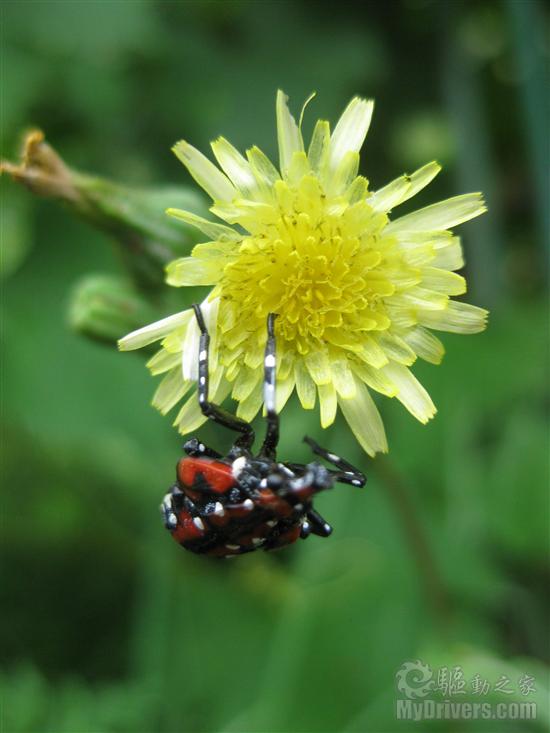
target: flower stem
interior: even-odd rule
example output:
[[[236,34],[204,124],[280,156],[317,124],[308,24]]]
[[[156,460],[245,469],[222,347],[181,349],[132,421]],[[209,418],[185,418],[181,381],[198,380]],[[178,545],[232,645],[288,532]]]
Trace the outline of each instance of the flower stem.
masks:
[[[118,245],[126,268],[138,286],[145,289],[162,289],[164,282],[164,267],[170,260],[187,254],[200,237],[193,226],[168,218],[164,212],[168,206],[182,206],[200,215],[208,211],[200,195],[180,187],[161,187],[153,189],[137,189],[103,178],[83,173],[68,166],[59,154],[46,142],[43,131],[33,130],[25,135],[20,164],[0,160],[0,173],[6,173],[36,195],[60,200],[71,210],[90,224],[112,236]]]
[[[409,546],[423,584],[429,604],[436,618],[445,625],[450,621],[452,611],[449,600],[449,593],[440,574],[431,546],[402,477],[389,459],[380,456],[373,463],[373,468],[386,490],[391,503],[401,525],[405,539]]]

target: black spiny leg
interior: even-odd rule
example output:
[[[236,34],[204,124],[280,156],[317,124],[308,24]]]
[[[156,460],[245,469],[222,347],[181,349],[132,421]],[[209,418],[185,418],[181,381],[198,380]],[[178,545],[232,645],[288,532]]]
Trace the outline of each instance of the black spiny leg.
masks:
[[[259,455],[275,461],[276,455],[276,450],[279,439],[279,419],[276,409],[276,395],[275,391],[276,381],[276,345],[274,331],[274,322],[277,315],[272,313],[268,315],[267,326],[268,335],[265,352],[264,361],[264,402],[266,410],[267,428],[266,436],[260,451]]]
[[[160,510],[162,515],[165,528],[171,531],[175,529],[177,525],[177,517],[174,510],[173,495],[170,491],[164,497],[160,506]]]
[[[254,442],[254,432],[250,424],[233,415],[222,408],[208,401],[209,370],[208,366],[209,348],[210,339],[199,304],[192,304],[201,334],[199,352],[198,383],[198,393],[199,403],[202,413],[217,423],[231,430],[241,433],[240,437],[234,442],[236,446],[249,450]]]
[[[218,459],[222,457],[220,453],[210,448],[196,438],[193,438],[185,442],[183,449],[186,454],[195,457],[199,457],[204,456]]]
[[[320,456],[338,468],[340,470],[330,472],[336,481],[349,484],[360,487],[364,486],[366,482],[366,476],[344,459],[318,445],[314,440],[306,436],[304,440],[312,449],[314,453]]]
[[[312,509],[307,512],[307,519],[309,523],[311,533],[324,537],[328,537],[332,532],[332,528],[316,510]]]
[[[311,524],[308,519],[309,518],[305,517],[302,522],[300,536],[303,539],[305,539],[311,534],[312,530]]]

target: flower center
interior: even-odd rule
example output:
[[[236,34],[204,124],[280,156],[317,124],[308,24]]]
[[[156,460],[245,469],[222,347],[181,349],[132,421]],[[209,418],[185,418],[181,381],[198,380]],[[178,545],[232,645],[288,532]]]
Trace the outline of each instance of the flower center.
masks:
[[[352,350],[359,350],[366,331],[386,330],[390,323],[384,304],[384,298],[393,294],[395,288],[384,273],[384,243],[380,235],[388,217],[375,213],[363,200],[352,204],[344,197],[327,197],[314,176],[305,176],[295,188],[280,180],[275,186],[273,204],[259,206],[253,221],[248,216],[245,223],[249,233],[242,241],[237,257],[225,269],[220,286],[220,295],[242,331],[243,323],[249,332],[265,333],[265,320],[269,312],[278,313],[277,333],[284,349],[285,343],[304,355],[324,343]]]

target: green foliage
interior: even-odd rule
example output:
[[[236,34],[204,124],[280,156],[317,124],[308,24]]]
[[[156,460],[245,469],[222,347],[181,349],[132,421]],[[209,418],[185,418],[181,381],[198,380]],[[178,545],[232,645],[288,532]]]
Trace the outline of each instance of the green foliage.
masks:
[[[138,2],[119,0],[106,3],[5,3],[2,30],[3,155],[12,158],[20,129],[39,124],[66,162],[101,176],[84,179],[87,222],[2,180],[2,262],[4,313],[2,448],[4,521],[1,541],[2,730],[6,733],[342,732],[355,733],[414,730],[539,731],[548,730],[548,510],[546,313],[533,171],[524,157],[526,109],[520,101],[534,79],[527,74],[515,81],[503,72],[523,53],[513,27],[517,6],[459,2],[344,5],[342,14],[310,2]],[[171,480],[182,446],[168,423],[147,404],[154,388],[139,356],[123,355],[104,345],[125,330],[187,306],[197,294],[159,287],[164,263],[175,253],[188,253],[196,235],[162,213],[172,205],[202,212],[204,205],[168,148],[182,136],[201,148],[221,132],[242,148],[255,142],[273,154],[272,94],[279,85],[298,100],[317,88],[321,107],[312,117],[333,117],[353,93],[377,97],[378,109],[367,151],[369,173],[375,186],[414,166],[421,147],[450,165],[436,196],[493,185],[487,228],[470,227],[463,236],[475,287],[468,300],[493,309],[488,332],[469,339],[448,335],[442,367],[417,367],[440,412],[429,426],[418,425],[395,400],[381,403],[392,449],[389,457],[368,460],[339,421],[327,434],[318,428],[318,415],[302,411],[294,400],[284,409],[281,452],[292,460],[309,460],[300,438],[307,432],[361,466],[370,477],[364,492],[341,486],[318,501],[336,531],[328,541],[313,538],[279,554],[256,553],[232,562],[214,562],[182,552],[168,539],[155,509]],[[442,721],[434,724],[397,721],[395,674],[404,661],[420,659],[434,668],[461,665],[467,678],[534,675],[537,721]],[[208,442],[226,448],[231,437],[208,424],[199,434]]]

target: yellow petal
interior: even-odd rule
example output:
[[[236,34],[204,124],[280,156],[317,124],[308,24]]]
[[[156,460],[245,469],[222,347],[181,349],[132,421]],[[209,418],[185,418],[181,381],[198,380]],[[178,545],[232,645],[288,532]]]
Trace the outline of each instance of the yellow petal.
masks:
[[[256,369],[258,367],[263,364],[264,356],[264,350],[262,346],[258,345],[253,346],[251,343],[245,355],[244,362],[246,365],[252,369]]]
[[[180,367],[181,361],[181,351],[171,352],[164,348],[162,348],[145,364],[153,376],[164,373],[176,366]]]
[[[288,98],[280,89],[277,93],[276,106],[277,130],[281,172],[284,176],[291,163],[293,153],[303,151],[304,148],[301,133],[295,121],[288,108]]]
[[[215,284],[223,272],[223,269],[228,262],[227,257],[208,258],[206,259],[194,257],[183,257],[172,261],[168,265],[166,269],[166,282],[170,285],[177,287],[184,286],[191,286],[210,285]]]
[[[332,358],[331,363],[332,381],[339,396],[349,399],[353,398],[356,392],[355,385],[355,381],[347,358],[339,358],[341,359]]]
[[[428,362],[435,364],[440,364],[446,350],[440,340],[423,327],[417,326],[403,335],[404,341],[415,351],[418,356]]]
[[[435,254],[431,264],[436,267],[448,270],[456,270],[461,269],[464,265],[464,258],[460,237],[452,237],[450,241],[446,242],[442,242],[434,247]]]
[[[397,388],[385,374],[381,369],[376,369],[361,362],[352,362],[352,369],[356,376],[370,388],[388,397],[394,397],[397,393]]]
[[[394,207],[409,199],[429,184],[441,169],[441,166],[435,162],[431,162],[416,171],[412,174],[399,177],[374,193],[366,202],[377,211],[389,211]]]
[[[328,427],[333,423],[336,416],[337,406],[337,397],[334,385],[331,382],[326,384],[318,385],[320,410],[321,426],[324,428]]]
[[[434,161],[432,161],[419,169],[409,176],[408,175],[410,186],[405,195],[400,201],[400,204],[408,200],[429,184],[441,170],[441,165]]]
[[[374,339],[370,337],[366,337],[363,341],[361,351],[357,351],[357,356],[368,364],[378,369],[388,363],[388,359],[384,351]]]
[[[280,174],[269,159],[258,147],[255,146],[246,151],[246,155],[257,183],[258,187],[266,201],[272,201],[274,197],[273,187],[276,181],[280,180]]]
[[[263,369],[261,368],[254,370],[245,367],[241,367],[235,380],[232,392],[232,398],[237,401],[243,401],[250,395],[253,390],[259,389],[263,378]]]
[[[385,353],[389,361],[390,359],[407,366],[413,364],[416,359],[416,354],[401,338],[394,334],[383,332],[378,338],[378,343]]]
[[[291,395],[294,389],[295,383],[294,374],[292,373],[285,379],[278,379],[276,385],[276,409],[279,414],[283,409]]]
[[[356,378],[356,396],[352,399],[339,398],[338,402],[346,420],[361,446],[369,455],[373,456],[378,452],[387,452],[388,448],[384,427],[379,412],[366,387],[361,381]]]
[[[318,120],[315,126],[308,151],[308,159],[312,170],[318,174],[320,174],[325,170],[328,160],[330,149],[330,127],[328,122],[323,120]]]
[[[200,259],[204,259],[224,257],[230,258],[237,255],[239,250],[239,245],[243,242],[243,238],[239,234],[240,240],[230,241],[219,239],[215,241],[203,242],[194,246],[191,252],[192,256]]]
[[[399,231],[422,231],[445,230],[478,216],[487,210],[481,193],[472,193],[453,197],[413,212],[390,223],[386,230],[387,234]]]
[[[435,415],[436,409],[428,393],[407,367],[393,362],[391,362],[383,368],[384,373],[396,386],[398,390],[396,397],[409,411],[413,416],[417,418],[420,422],[425,423]]]
[[[421,271],[423,287],[447,295],[460,295],[466,292],[466,282],[463,277],[453,272],[433,267],[424,267]]]
[[[380,189],[372,193],[367,200],[368,205],[375,211],[380,212],[388,212],[402,200],[410,186],[410,183],[407,177],[401,176]]]
[[[127,335],[118,342],[118,348],[122,351],[126,351],[141,348],[150,344],[163,338],[175,329],[186,325],[191,321],[192,311],[189,309],[175,314],[134,331]]]
[[[199,406],[197,392],[193,391],[191,395],[186,401],[180,410],[173,424],[181,434],[186,434],[194,431],[204,423],[207,419],[202,413]]]
[[[258,189],[255,178],[249,163],[229,141],[221,137],[211,143],[212,150],[220,166],[234,185],[243,196],[252,198],[258,193]]]
[[[369,182],[364,176],[357,176],[351,184],[346,192],[346,197],[351,205],[364,202],[368,195],[368,190]]]
[[[303,151],[293,153],[290,165],[287,174],[287,180],[289,184],[295,186],[299,184],[303,177],[310,173],[310,168],[308,159],[306,153]]]
[[[314,408],[316,399],[316,389],[315,384],[308,371],[302,359],[296,359],[294,366],[294,371],[297,393],[303,408],[309,410]]]
[[[202,413],[199,405],[197,393],[194,390],[179,412],[173,424],[178,430],[183,435],[196,431],[207,419]],[[229,394],[231,388],[229,383],[222,376],[222,369],[213,375],[209,399],[217,404],[222,404]]]
[[[360,158],[359,153],[352,151],[348,151],[341,159],[337,167],[332,173],[326,185],[326,193],[330,196],[338,196],[348,189],[357,176]]]
[[[233,240],[238,241],[242,239],[242,235],[235,230],[224,225],[209,221],[199,216],[187,211],[175,208],[170,208],[166,210],[166,214],[194,226],[211,238],[215,240]]]
[[[194,383],[191,381],[184,381],[182,377],[180,364],[167,373],[158,386],[153,397],[152,404],[157,409],[164,415],[172,409],[185,395],[190,390]]]
[[[263,399],[263,394],[261,389],[257,388],[250,393],[247,398],[239,403],[236,413],[238,417],[248,422],[252,421],[262,407]]]
[[[359,152],[363,144],[371,122],[374,106],[374,100],[365,100],[355,97],[348,105],[338,122],[331,137],[330,150],[330,168],[332,172],[339,166],[340,162],[348,152]]]
[[[449,301],[448,305],[443,311],[424,311],[418,315],[420,323],[432,329],[464,334],[472,334],[482,332],[486,327],[488,313],[485,309],[466,303],[455,301]]]
[[[448,296],[428,290],[425,288],[415,286],[406,291],[395,295],[391,300],[392,306],[397,306],[413,308],[417,309],[434,310],[440,311],[447,307],[448,301]]]
[[[313,380],[318,386],[328,384],[331,380],[331,370],[327,352],[321,349],[317,349],[310,352],[305,356],[305,363],[309,373]]]
[[[175,154],[186,167],[191,175],[200,186],[210,195],[213,200],[230,201],[237,195],[237,192],[226,176],[209,160],[202,153],[185,141],[181,140],[172,149]]]

